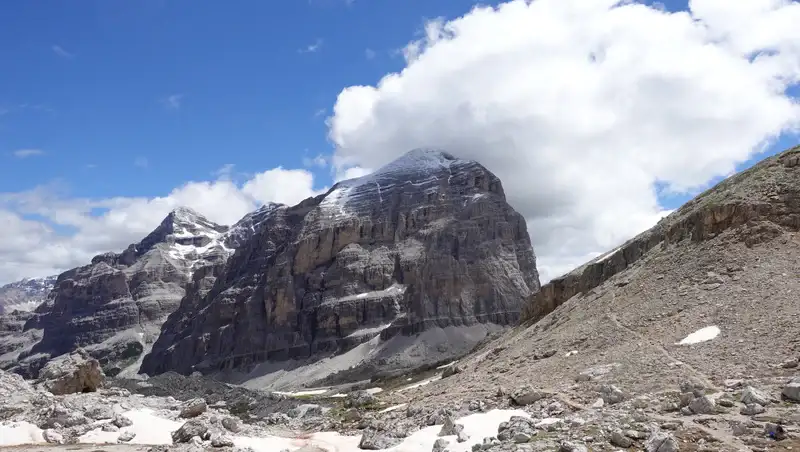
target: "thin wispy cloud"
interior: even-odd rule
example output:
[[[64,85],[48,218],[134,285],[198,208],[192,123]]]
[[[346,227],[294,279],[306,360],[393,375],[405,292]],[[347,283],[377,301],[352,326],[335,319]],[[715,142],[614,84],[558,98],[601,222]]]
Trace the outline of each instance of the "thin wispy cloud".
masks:
[[[306,167],[316,167],[323,168],[328,165],[328,161],[327,157],[321,154],[319,154],[313,158],[305,157],[303,159],[303,165]]]
[[[38,149],[20,149],[13,152],[13,155],[17,158],[23,159],[26,158],[45,155],[45,151]]]
[[[74,58],[74,54],[66,50],[62,47],[58,45],[53,45],[51,48],[54,53],[60,57],[68,59]]]
[[[88,164],[84,167],[86,167],[86,169],[94,169],[98,167],[98,165],[96,164]]]
[[[137,157],[134,161],[134,166],[141,168],[148,168],[149,166],[149,160],[145,157]]]
[[[307,46],[306,47],[299,50],[299,53],[314,53],[320,50],[323,44],[323,40],[321,39],[317,39],[314,43]]]
[[[313,118],[318,118],[324,116],[327,112],[328,111],[324,108],[322,108],[315,111],[313,116],[315,117]]]
[[[234,164],[229,163],[224,165],[212,173],[218,180],[232,180],[234,172],[235,166]]]
[[[365,51],[365,57],[369,60],[371,60],[375,58],[376,56],[376,52],[373,50],[369,48],[368,47]]]
[[[182,104],[183,94],[172,94],[161,100],[163,104],[164,104],[166,108],[173,110],[179,110]]]

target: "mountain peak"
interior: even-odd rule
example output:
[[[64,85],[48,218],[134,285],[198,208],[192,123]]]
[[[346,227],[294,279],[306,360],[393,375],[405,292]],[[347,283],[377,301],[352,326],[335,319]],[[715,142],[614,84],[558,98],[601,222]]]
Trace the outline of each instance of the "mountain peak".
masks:
[[[209,220],[202,214],[188,207],[180,206],[171,211],[164,219],[159,227],[168,227],[170,233],[178,235],[195,235],[206,230],[210,230],[218,233],[226,231],[228,227],[219,225]]]
[[[468,161],[459,159],[444,150],[432,148],[417,148],[411,150],[377,170],[371,175],[381,175],[401,173],[411,173],[437,171],[449,167],[455,163],[467,163]]]

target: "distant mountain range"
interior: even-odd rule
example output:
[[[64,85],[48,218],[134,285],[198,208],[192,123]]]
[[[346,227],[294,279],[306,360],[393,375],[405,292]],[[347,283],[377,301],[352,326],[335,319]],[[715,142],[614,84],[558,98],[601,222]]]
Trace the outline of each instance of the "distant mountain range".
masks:
[[[50,276],[41,278],[25,279],[18,281],[0,287],[0,314],[16,310],[29,312],[32,311],[42,303],[54,286],[57,276]]]

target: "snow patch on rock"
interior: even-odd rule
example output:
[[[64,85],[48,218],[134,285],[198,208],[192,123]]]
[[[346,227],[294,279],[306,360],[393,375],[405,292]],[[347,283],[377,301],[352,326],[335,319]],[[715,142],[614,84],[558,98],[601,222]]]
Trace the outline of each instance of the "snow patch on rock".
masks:
[[[678,345],[690,345],[708,341],[713,339],[717,337],[721,332],[718,326],[709,326],[700,329],[690,334],[678,343]]]

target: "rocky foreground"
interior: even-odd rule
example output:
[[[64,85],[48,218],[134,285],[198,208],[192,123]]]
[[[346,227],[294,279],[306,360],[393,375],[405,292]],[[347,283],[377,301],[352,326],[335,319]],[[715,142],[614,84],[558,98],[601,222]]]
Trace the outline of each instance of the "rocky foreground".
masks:
[[[14,374],[0,372],[0,446],[14,446],[12,450],[80,450],[94,443],[90,450],[124,451],[211,450],[297,451],[303,452],[377,450],[410,451],[559,451],[570,452],[631,449],[651,452],[702,451],[790,450],[800,445],[800,378],[763,380],[729,380],[719,389],[693,377],[673,388],[650,394],[633,394],[602,380],[610,373],[608,368],[593,368],[579,374],[566,392],[547,391],[534,384],[505,389],[497,387],[482,397],[469,398],[469,392],[452,391],[448,402],[424,394],[448,388],[467,372],[457,363],[426,374],[381,383],[385,390],[354,389],[344,394],[331,389],[292,394],[265,393],[214,382],[198,375],[189,377],[171,374],[144,381],[105,379],[97,362],[84,353],[78,352],[51,363],[33,385]],[[782,364],[786,370],[796,369],[797,359]],[[539,357],[545,361],[554,355]]]

